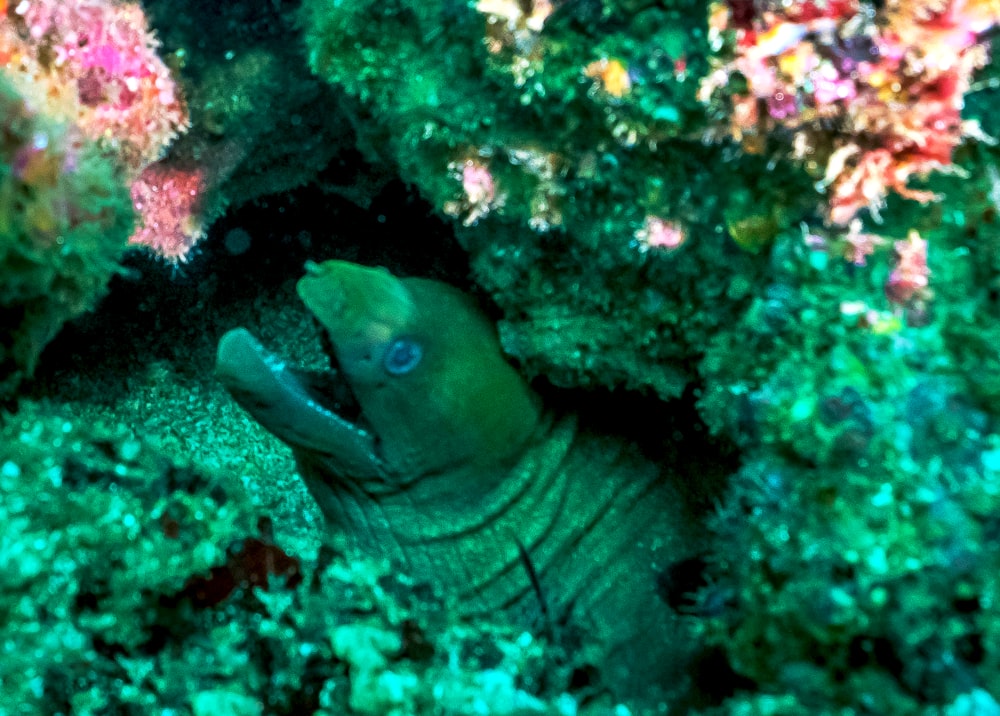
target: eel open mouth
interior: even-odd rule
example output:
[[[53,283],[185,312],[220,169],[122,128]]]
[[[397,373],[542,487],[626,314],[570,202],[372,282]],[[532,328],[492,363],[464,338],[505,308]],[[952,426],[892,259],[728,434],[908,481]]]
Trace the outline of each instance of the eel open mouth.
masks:
[[[267,429],[281,439],[294,446],[324,452],[334,451],[346,434],[355,439],[373,443],[372,433],[350,384],[340,369],[329,341],[322,331],[323,350],[331,362],[328,368],[313,370],[297,367],[266,349],[246,328],[236,328],[227,332],[219,342],[216,363],[216,374],[236,401]]]

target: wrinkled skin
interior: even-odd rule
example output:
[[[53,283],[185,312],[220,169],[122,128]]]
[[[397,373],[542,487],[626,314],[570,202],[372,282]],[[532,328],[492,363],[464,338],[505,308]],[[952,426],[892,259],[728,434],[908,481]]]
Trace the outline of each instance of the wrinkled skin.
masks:
[[[604,685],[617,695],[651,707],[683,689],[691,651],[684,628],[657,591],[657,575],[698,548],[698,532],[679,495],[657,468],[620,440],[578,433],[574,418],[554,419],[543,411],[538,397],[503,357],[493,326],[466,295],[444,284],[418,278],[398,279],[384,270],[332,261],[308,266],[297,292],[328,334],[337,367],[320,381],[267,352],[244,328],[233,329],[220,340],[216,373],[235,399],[266,428],[294,449],[302,476],[333,529],[342,530],[355,550],[394,561],[416,578],[429,582],[467,615],[507,613],[536,631],[548,631],[567,645],[575,662],[596,665]]]

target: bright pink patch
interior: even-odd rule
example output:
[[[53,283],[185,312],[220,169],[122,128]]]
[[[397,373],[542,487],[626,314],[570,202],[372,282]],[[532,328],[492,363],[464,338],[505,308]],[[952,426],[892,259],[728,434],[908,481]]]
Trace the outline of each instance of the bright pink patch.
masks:
[[[191,248],[203,234],[203,226],[201,216],[202,200],[206,184],[203,168],[196,168],[188,170],[172,167],[160,161],[147,167],[132,185],[131,194],[134,206],[139,216],[138,225],[129,243],[149,246],[168,259],[183,261]]]

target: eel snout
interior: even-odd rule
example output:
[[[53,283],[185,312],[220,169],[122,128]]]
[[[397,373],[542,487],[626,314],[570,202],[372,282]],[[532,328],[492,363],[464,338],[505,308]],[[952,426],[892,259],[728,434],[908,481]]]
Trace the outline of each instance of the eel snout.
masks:
[[[293,447],[323,454],[341,454],[369,466],[378,459],[374,453],[374,439],[369,431],[331,410],[315,393],[307,374],[297,370],[281,358],[267,350],[247,329],[239,327],[225,333],[218,344],[216,363],[216,375],[236,401],[272,434]]]

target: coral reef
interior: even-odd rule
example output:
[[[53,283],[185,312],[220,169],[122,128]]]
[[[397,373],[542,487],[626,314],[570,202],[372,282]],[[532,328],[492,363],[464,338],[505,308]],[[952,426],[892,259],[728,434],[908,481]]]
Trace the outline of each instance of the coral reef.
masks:
[[[187,126],[187,117],[169,70],[156,53],[157,46],[140,5],[112,0],[88,0],[68,3],[51,0],[26,0],[17,4],[5,4],[0,46],[4,64],[16,85],[55,117],[76,124],[89,139],[103,142],[121,161],[131,177],[161,157],[169,142]]]
[[[890,199],[883,227],[916,226],[905,239],[869,241],[871,250],[851,260],[862,240],[849,232],[830,244],[803,230],[779,236],[771,253],[771,283],[732,330],[714,338],[701,365],[705,381],[700,413],[713,428],[734,437],[742,447],[744,465],[731,479],[729,493],[711,525],[718,538],[697,610],[707,639],[725,651],[735,671],[765,693],[783,696],[768,705],[750,706],[762,697],[748,693],[728,701],[718,712],[837,713],[844,708],[911,714],[995,712],[996,622],[990,608],[996,589],[994,564],[997,424],[996,366],[981,341],[998,329],[993,259],[998,231],[990,177],[997,150],[981,144],[956,151],[956,164],[969,179],[941,176],[927,184],[950,201],[926,207]]]
[[[562,385],[621,385],[675,398],[698,372],[691,364],[709,337],[734,320],[749,295],[763,286],[759,256],[779,233],[805,220],[836,242],[860,209],[879,212],[889,191],[927,201],[935,193],[910,186],[911,180],[941,169],[960,171],[951,158],[963,135],[987,140],[975,120],[959,118],[963,97],[988,57],[980,36],[997,21],[991,3],[953,4],[920,11],[918,3],[889,3],[881,13],[861,3],[714,4],[708,26],[703,4],[676,3],[665,7],[484,2],[472,14],[441,4],[306,1],[304,13],[312,67],[355,98],[366,121],[358,133],[369,152],[392,164],[440,210],[459,220],[458,236],[469,251],[476,278],[506,313],[500,325],[506,349],[528,367]],[[925,298],[917,277],[900,272],[886,279],[900,301]],[[703,145],[728,133],[742,142],[742,153],[727,144]],[[855,228],[849,239],[878,233]],[[821,228],[823,218],[835,224],[833,232]]]
[[[595,705],[577,702],[601,676],[556,659],[543,640],[496,621],[461,621],[425,585],[362,560],[327,540],[287,455],[226,402],[208,369],[221,327],[247,324],[312,367],[324,361],[288,284],[306,259],[359,261],[472,288],[498,326],[504,348],[552,405],[598,411],[624,397],[635,416],[608,413],[602,431],[627,432],[662,470],[690,478],[690,499],[707,511],[705,552],[663,572],[663,608],[684,611],[694,652],[689,701],[663,708],[710,714],[998,714],[997,501],[1000,489],[1000,67],[994,47],[1000,8],[994,0],[715,2],[365,0],[234,2],[80,0],[0,2],[0,324],[0,390],[12,411],[0,429],[0,537],[7,570],[1,599],[0,714],[170,709],[180,713],[577,713]],[[121,254],[132,235],[179,265]],[[111,299],[50,342],[62,326],[96,304],[111,280]]]

